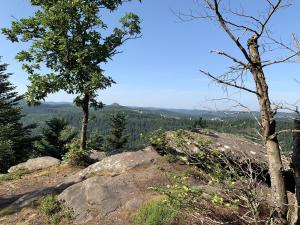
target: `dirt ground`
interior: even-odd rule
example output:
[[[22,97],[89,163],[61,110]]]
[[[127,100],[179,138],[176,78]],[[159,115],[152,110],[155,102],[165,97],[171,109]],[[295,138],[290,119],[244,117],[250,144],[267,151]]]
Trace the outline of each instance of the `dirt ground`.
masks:
[[[43,170],[24,175],[21,179],[10,181],[4,181],[0,182],[0,210],[4,209],[10,204],[22,196],[29,193],[33,193],[42,190],[46,188],[53,187],[60,183],[66,179],[66,177],[70,176],[78,172],[82,168],[77,168],[71,167],[64,165],[52,167]],[[23,209],[19,212],[13,214],[0,217],[0,224],[7,225],[44,225],[48,224],[47,218],[36,209],[36,203],[32,202],[32,207],[27,207]],[[65,221],[60,224],[69,224]]]

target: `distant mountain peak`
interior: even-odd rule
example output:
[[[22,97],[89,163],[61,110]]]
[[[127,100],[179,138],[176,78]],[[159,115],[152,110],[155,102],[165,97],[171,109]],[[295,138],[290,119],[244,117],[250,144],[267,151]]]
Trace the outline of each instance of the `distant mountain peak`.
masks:
[[[112,103],[111,106],[116,107],[120,107],[121,105],[117,103]]]

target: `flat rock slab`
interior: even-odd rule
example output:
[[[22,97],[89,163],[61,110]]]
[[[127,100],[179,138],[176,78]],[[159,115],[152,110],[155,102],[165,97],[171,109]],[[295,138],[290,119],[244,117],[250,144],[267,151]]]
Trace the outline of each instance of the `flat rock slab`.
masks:
[[[46,156],[47,157],[42,157],[31,159],[23,163],[19,164],[16,165],[10,168],[9,169],[8,171],[9,173],[14,172],[18,170],[23,170],[34,171],[58,165],[62,162],[61,161],[57,159],[52,157]]]
[[[94,176],[80,183],[73,185],[65,190],[59,195],[59,199],[63,201],[66,205],[73,210],[75,218],[74,223],[77,224],[91,224],[114,225],[129,225],[133,214],[145,201],[155,196],[155,193],[149,191],[148,187],[156,185],[163,182],[164,179],[160,172],[153,166],[142,170],[142,171],[127,173],[115,176]]]
[[[95,163],[83,170],[78,173],[79,177],[86,178],[95,175],[105,175],[109,176],[110,175],[121,174],[125,172],[134,168],[147,166],[151,164],[161,156],[151,147],[146,148],[146,149],[134,152],[126,152],[118,154],[105,158],[99,162]]]

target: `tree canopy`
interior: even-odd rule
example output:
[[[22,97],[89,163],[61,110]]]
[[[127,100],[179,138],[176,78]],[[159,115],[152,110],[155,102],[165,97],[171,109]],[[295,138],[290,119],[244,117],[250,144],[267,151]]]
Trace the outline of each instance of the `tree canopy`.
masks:
[[[112,29],[101,18],[100,13],[109,12],[113,12],[126,1],[120,0],[91,0],[87,1],[71,0],[31,0],[31,4],[37,7],[37,10],[33,16],[12,22],[11,27],[2,29],[3,34],[12,42],[28,42],[31,44],[29,48],[18,53],[16,57],[18,61],[22,62],[23,68],[29,75],[30,84],[25,95],[27,101],[31,104],[38,104],[40,100],[45,100],[48,94],[54,93],[62,90],[69,94],[76,95],[74,102],[77,106],[82,107],[84,113],[82,125],[81,138],[81,147],[85,148],[86,142],[86,134],[88,119],[89,107],[100,108],[104,105],[97,99],[98,91],[106,88],[112,85],[115,81],[110,77],[105,75],[104,71],[101,67],[101,63],[107,63],[115,55],[120,52],[116,49],[126,41],[138,37],[141,31],[140,26],[140,20],[138,16],[132,13],[128,13],[119,20],[121,26],[113,28],[111,34],[105,35]]]

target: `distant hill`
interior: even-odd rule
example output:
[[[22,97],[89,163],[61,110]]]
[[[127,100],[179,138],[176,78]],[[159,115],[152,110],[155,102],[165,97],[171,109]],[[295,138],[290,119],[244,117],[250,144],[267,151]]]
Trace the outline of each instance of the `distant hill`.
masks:
[[[96,111],[92,109],[90,115],[89,131],[99,132],[104,135],[109,131],[109,115],[114,112],[119,111],[124,111],[127,115],[127,132],[130,136],[129,141],[128,148],[137,148],[142,146],[144,142],[140,137],[141,134],[146,134],[154,130],[159,129],[167,130],[186,129],[191,128],[200,117],[203,119],[204,127],[221,132],[238,134],[255,141],[259,140],[258,132],[259,128],[252,115],[260,116],[258,112],[252,112],[252,114],[235,111],[218,111],[179,109],[168,109],[149,107],[124,106],[114,103],[114,104],[105,106],[104,108]],[[34,133],[40,133],[40,129],[44,126],[45,121],[53,117],[63,117],[73,126],[79,129],[82,113],[80,108],[76,107],[70,103],[58,102],[47,102],[38,106],[30,107],[22,101],[23,112],[26,116],[22,119],[25,125],[36,123],[38,126]],[[276,116],[280,118],[278,124],[278,128],[289,128],[293,126],[291,120],[286,120],[294,115],[286,113],[280,113]],[[292,140],[292,136],[287,134],[281,137],[283,149],[290,151]]]

